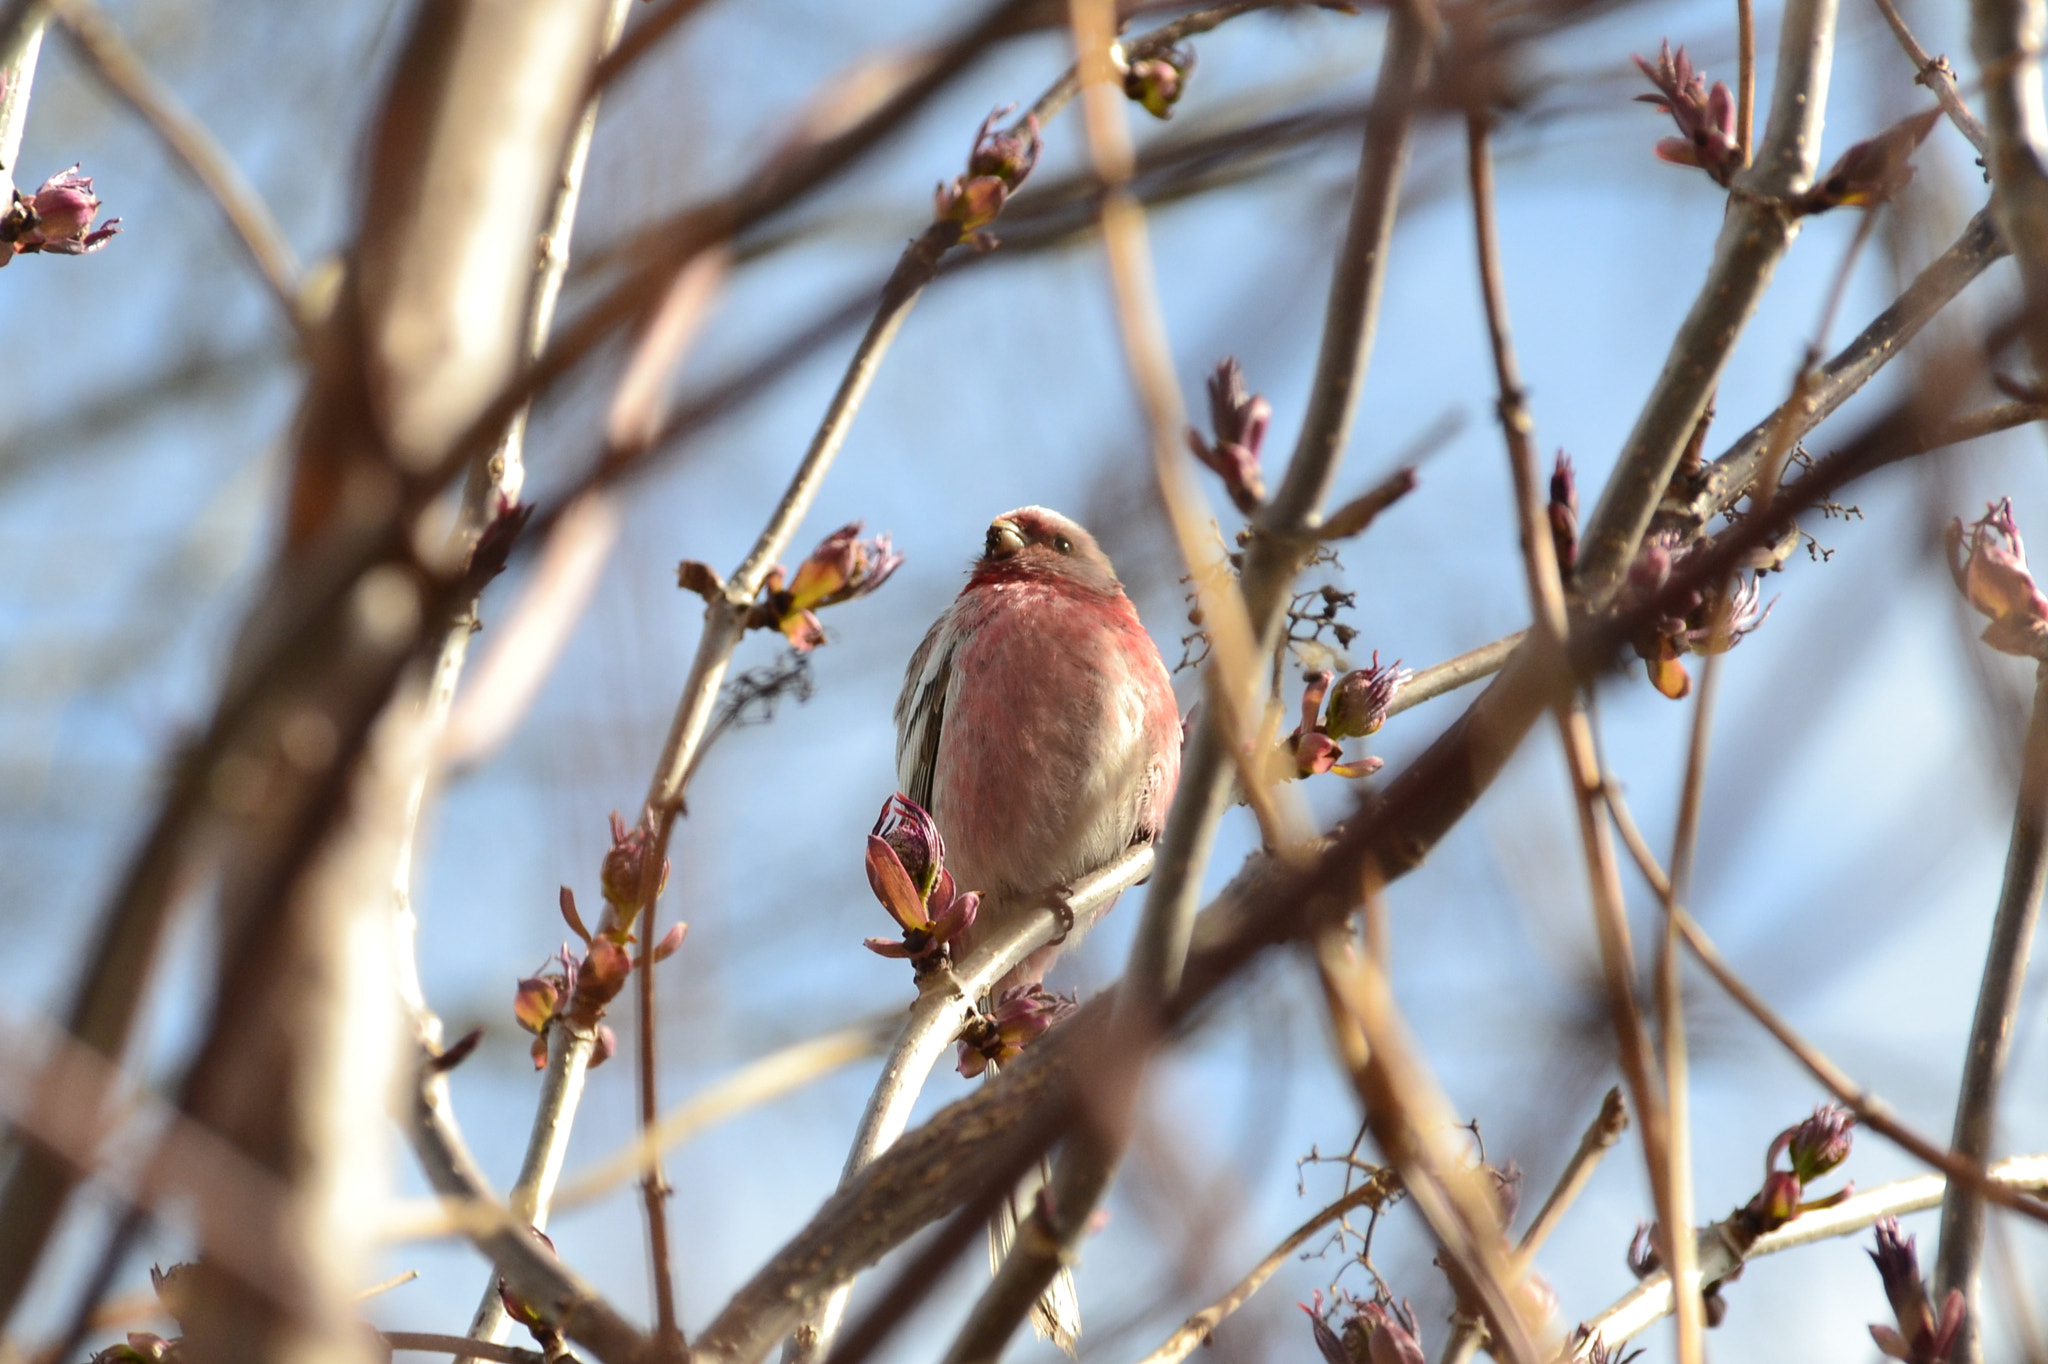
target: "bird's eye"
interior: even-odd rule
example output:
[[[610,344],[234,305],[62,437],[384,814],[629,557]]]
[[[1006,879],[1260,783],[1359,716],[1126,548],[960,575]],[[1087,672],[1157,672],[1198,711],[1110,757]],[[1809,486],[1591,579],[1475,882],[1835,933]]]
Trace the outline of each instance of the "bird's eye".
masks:
[[[1053,547],[1062,554],[1070,554],[1073,548],[1072,543],[1068,538],[1062,535],[1055,535],[1052,541]]]

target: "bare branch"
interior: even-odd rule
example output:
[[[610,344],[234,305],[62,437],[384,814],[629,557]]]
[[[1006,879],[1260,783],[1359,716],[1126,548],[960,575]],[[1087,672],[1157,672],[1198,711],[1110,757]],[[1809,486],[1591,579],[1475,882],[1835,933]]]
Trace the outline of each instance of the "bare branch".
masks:
[[[2048,151],[2036,142],[2045,115],[2039,47],[2048,18],[2041,0],[1971,0],[1971,42],[1981,73],[1989,144],[1986,164],[1992,183],[1992,212],[2002,236],[2014,252],[2029,302],[2028,339],[2037,372],[2048,375],[2048,168],[2043,159]]]
[[[1739,176],[1707,277],[1673,343],[1670,353],[1584,532],[1578,575],[1582,591],[1595,603],[1605,602],[1622,580],[1708,402],[1736,340],[1755,309],[1798,228],[1798,219],[1780,201],[1806,188],[1815,174],[1836,23],[1836,0],[1793,0],[1785,6],[1770,121],[1752,168]]]
[[[1917,41],[1892,0],[1874,0],[1903,50],[1916,67],[1916,81],[1932,91],[1950,120],[1981,156],[1988,156],[1990,148],[1989,133],[1982,121],[1970,110],[1958,91],[1952,70],[1945,57],[1931,56]]]
[[[1951,1141],[1951,1149],[1964,1160],[1987,1162],[1997,1127],[1998,1105],[2044,888],[2048,886],[2048,676],[2037,687],[2026,744],[2002,889],[1993,922],[1980,991],[1965,1056]],[[1959,1364],[1971,1364],[1982,1357],[1981,1321],[1984,1298],[1980,1278],[1985,1229],[1984,1200],[1964,1184],[1956,1184],[1943,1199],[1939,1255],[1933,1284],[1937,1302],[1952,1288],[1962,1289],[1969,1308],[1956,1356]]]
[[[1388,1197],[1386,1187],[1368,1181],[1313,1214],[1283,1240],[1220,1299],[1191,1316],[1161,1345],[1137,1364],[1178,1364],[1200,1347],[1208,1343],[1216,1327],[1242,1307],[1309,1239],[1330,1223],[1363,1206],[1376,1206]]]
[[[50,13],[76,42],[94,73],[138,114],[215,203],[295,331],[304,329],[308,321],[302,314],[299,262],[272,214],[208,129],[157,79],[93,0],[46,0]]]

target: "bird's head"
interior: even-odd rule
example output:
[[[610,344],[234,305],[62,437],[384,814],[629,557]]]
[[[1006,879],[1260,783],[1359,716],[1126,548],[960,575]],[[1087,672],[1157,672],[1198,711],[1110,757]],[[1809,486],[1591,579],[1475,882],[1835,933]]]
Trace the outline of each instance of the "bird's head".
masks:
[[[1045,507],[1029,506],[1006,513],[992,521],[986,532],[983,554],[974,567],[976,579],[1032,577],[1076,580],[1102,590],[1121,590],[1113,568],[1093,537],[1074,521]]]

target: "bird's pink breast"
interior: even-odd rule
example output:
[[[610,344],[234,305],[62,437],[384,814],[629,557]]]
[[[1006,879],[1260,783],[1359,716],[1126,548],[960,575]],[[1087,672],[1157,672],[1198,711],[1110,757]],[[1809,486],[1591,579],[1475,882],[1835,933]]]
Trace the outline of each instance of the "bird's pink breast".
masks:
[[[1139,836],[1158,832],[1178,778],[1180,730],[1170,679],[1151,640],[1126,598],[1059,581],[986,582],[965,593],[952,607],[958,638],[934,777],[933,810],[948,844],[948,862],[962,886],[1000,895],[1029,894],[1072,881],[1112,859]]]

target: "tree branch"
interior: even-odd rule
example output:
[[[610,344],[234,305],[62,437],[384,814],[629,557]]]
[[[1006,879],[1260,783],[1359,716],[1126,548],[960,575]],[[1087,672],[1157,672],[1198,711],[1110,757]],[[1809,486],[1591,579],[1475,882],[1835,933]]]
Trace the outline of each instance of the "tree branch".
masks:
[[[2029,304],[2027,337],[2038,374],[2048,375],[2048,168],[2043,165],[2044,149],[2033,141],[2044,120],[2043,82],[2039,49],[2048,19],[2043,0],[1971,0],[1971,42],[1981,73],[1989,146],[1986,164],[1992,183],[1992,210],[2001,234],[2016,256]]]
[[[1721,1282],[1750,1260],[1822,1241],[1858,1234],[1882,1218],[1935,1208],[1942,1200],[1946,1181],[1939,1175],[1924,1175],[1863,1191],[1832,1207],[1803,1213],[1777,1230],[1761,1236],[1745,1248],[1738,1245],[1727,1221],[1702,1229],[1698,1237],[1701,1274],[1705,1283]],[[1660,1269],[1644,1279],[1638,1287],[1581,1326],[1586,1335],[1570,1356],[1575,1360],[1586,1360],[1596,1340],[1612,1351],[1671,1311],[1673,1297],[1669,1275]],[[2005,1160],[1992,1168],[1988,1177],[2000,1188],[2017,1191],[2048,1191],[2048,1154]]]
[[[1967,1161],[1987,1162],[1997,1126],[1998,1104],[2043,893],[2048,884],[2048,675],[2039,679],[2026,744],[2002,889],[1992,924],[1989,947],[1965,1057],[1951,1141],[1952,1150]],[[1943,1198],[1939,1255],[1935,1268],[1934,1300],[1940,1302],[1951,1288],[1962,1289],[1969,1308],[1955,1358],[1958,1364],[1974,1364],[1983,1357],[1981,1324],[1984,1301],[1980,1277],[1985,1228],[1984,1200],[1967,1186],[1957,1184]]]
[[[1815,174],[1836,23],[1836,0],[1790,0],[1785,6],[1771,115],[1754,165],[1738,177],[1708,276],[1676,336],[1663,369],[1584,531],[1577,581],[1590,602],[1603,604],[1621,583],[1742,330],[1753,313],[1800,224],[1781,200],[1806,188]]]

